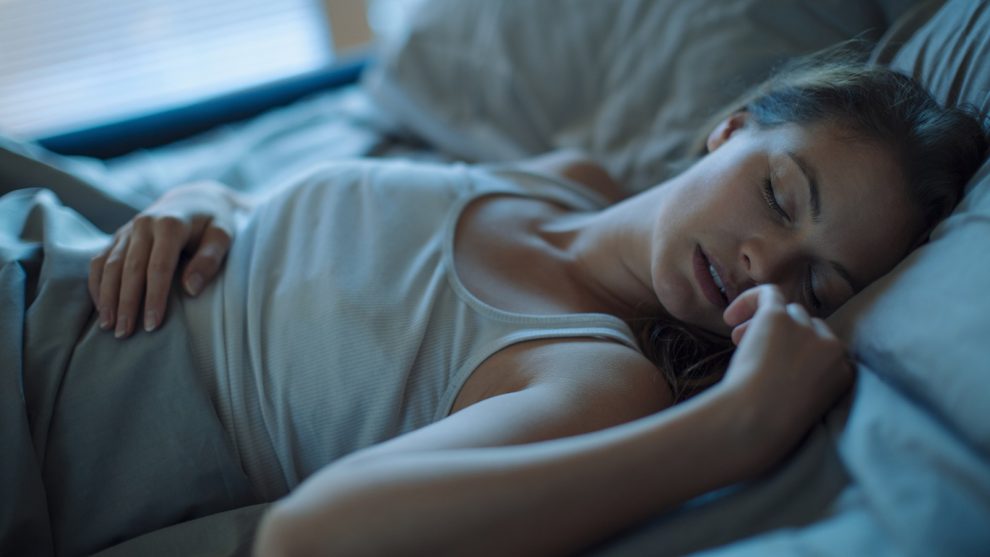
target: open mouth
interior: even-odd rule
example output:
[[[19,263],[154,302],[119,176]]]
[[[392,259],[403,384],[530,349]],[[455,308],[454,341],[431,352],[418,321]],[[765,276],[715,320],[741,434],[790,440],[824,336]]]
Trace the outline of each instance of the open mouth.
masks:
[[[729,304],[724,281],[699,245],[696,248],[694,255],[694,272],[695,278],[699,285],[702,294],[708,301],[720,309],[724,309]]]

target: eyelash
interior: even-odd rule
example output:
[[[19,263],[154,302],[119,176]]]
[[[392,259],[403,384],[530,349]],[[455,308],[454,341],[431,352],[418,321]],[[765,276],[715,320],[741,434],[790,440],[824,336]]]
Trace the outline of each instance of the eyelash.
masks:
[[[762,191],[764,199],[770,208],[782,218],[789,222],[790,220],[789,215],[786,213],[777,200],[770,178],[766,178],[763,184]]]
[[[778,215],[786,221],[790,222],[790,217],[777,201],[774,189],[770,178],[766,178],[763,183],[762,191],[764,199],[769,207]],[[813,286],[813,270],[809,267],[807,278],[805,282],[804,288],[806,300],[813,310],[818,311],[822,309],[823,305],[821,301],[815,294]]]
[[[815,294],[813,286],[813,271],[809,265],[807,279],[804,288],[805,292],[805,296],[811,308],[817,312],[821,311],[823,307],[823,304],[819,298]]]

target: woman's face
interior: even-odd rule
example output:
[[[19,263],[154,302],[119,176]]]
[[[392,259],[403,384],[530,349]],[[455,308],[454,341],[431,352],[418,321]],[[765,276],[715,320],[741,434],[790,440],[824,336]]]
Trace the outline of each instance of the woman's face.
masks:
[[[709,154],[666,187],[654,234],[651,277],[660,302],[673,317],[720,334],[730,333],[721,316],[725,307],[742,291],[762,283],[776,283],[790,301],[803,304],[812,315],[826,316],[870,282],[887,272],[908,252],[920,229],[918,214],[907,195],[900,170],[887,149],[856,139],[830,123],[802,126],[788,124],[765,129],[746,123],[747,115],[739,112],[721,124],[709,137]]]

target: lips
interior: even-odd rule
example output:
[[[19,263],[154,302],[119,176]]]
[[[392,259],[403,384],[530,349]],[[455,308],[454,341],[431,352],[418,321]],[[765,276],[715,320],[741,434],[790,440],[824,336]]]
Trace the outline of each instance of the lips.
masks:
[[[726,308],[728,304],[727,298],[723,295],[714,281],[709,270],[711,263],[699,245],[695,248],[693,259],[693,265],[694,277],[703,296],[718,309],[722,310]]]

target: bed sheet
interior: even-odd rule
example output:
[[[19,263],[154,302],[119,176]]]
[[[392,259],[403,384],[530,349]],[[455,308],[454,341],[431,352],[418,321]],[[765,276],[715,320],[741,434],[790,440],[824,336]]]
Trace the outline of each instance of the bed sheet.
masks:
[[[832,413],[778,469],[759,480],[710,494],[627,532],[587,552],[596,556],[681,555],[708,549],[718,557],[782,554],[843,555],[866,552],[876,555],[897,555],[942,550],[945,555],[979,555],[988,540],[984,525],[990,512],[990,459],[918,401],[884,379],[883,361],[861,366],[856,400],[848,419],[842,409]],[[168,188],[194,179],[218,179],[242,191],[259,191],[314,162],[338,157],[383,156],[445,160],[444,156],[399,133],[355,86],[319,95],[248,122],[227,127],[175,145],[107,161],[61,157],[29,144],[0,137],[0,195],[17,188],[44,187],[55,193],[59,200],[96,227],[87,233],[110,232]],[[262,507],[245,502],[244,506],[178,524],[132,539],[103,552],[107,555],[245,555]],[[8,347],[19,346],[19,328],[9,319],[0,328],[0,341]],[[0,290],[6,307],[16,307],[21,293]],[[985,245],[985,229],[972,230],[979,238],[969,245]],[[714,549],[723,544],[762,533],[753,539]],[[3,392],[14,392],[9,375]],[[3,249],[30,249],[7,243]],[[3,274],[18,270],[5,265]]]
[[[105,167],[115,180],[126,184],[127,189],[138,192],[148,201],[155,199],[171,186],[198,179],[215,179],[239,191],[254,192],[265,188],[318,163],[333,159],[364,157],[409,158],[441,161],[449,159],[415,138],[400,131],[387,114],[377,107],[357,84],[324,92],[267,112],[250,120],[225,126],[168,146],[135,152],[106,162]]]
[[[436,161],[454,160],[400,129],[389,116],[375,105],[358,84],[352,84],[316,94],[246,121],[230,124],[164,147],[137,150],[121,157],[106,160],[61,156],[30,142],[0,136],[3,176],[8,188],[28,187],[57,174],[51,185],[62,200],[106,232],[114,229],[170,188],[190,181],[208,179],[219,181],[238,191],[255,192],[271,187],[299,171],[326,160],[361,157],[401,158]],[[30,161],[41,161],[45,166],[31,165]],[[97,206],[104,212],[95,213],[90,209]]]

